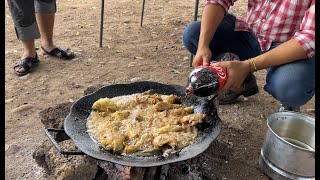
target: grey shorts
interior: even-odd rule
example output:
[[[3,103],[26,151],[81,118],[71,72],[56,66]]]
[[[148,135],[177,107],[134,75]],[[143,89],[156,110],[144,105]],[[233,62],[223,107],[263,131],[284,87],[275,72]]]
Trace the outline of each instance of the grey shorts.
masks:
[[[55,13],[56,11],[56,0],[7,0],[10,11],[14,22],[16,34],[18,39],[21,40],[29,40],[36,39],[40,38],[40,35],[36,19],[35,13]]]

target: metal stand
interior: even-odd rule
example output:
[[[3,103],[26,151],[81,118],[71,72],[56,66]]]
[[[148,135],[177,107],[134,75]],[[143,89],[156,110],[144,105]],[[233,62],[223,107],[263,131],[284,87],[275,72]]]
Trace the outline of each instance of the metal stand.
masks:
[[[103,28],[104,16],[104,0],[101,0],[101,14],[100,31],[100,41],[99,46],[102,47]],[[194,21],[197,21],[198,11],[199,0],[196,0],[195,4]],[[143,19],[144,15],[145,1],[146,0],[143,0],[142,6],[141,19],[140,23],[140,27],[142,27]],[[190,58],[191,58],[190,62],[191,60],[190,66],[192,65],[193,55],[192,56],[192,53]]]
[[[140,23],[140,27],[142,27],[143,20],[144,14],[145,0],[143,0],[142,6],[141,19]]]
[[[194,17],[194,21],[197,21],[198,11],[199,0],[196,0],[195,3]],[[193,54],[190,54],[190,67],[192,67],[193,58]]]
[[[100,45],[99,43],[100,49],[102,47],[102,43],[103,31],[103,26],[104,18],[103,20],[104,14],[104,0],[101,0],[101,15],[100,30]]]

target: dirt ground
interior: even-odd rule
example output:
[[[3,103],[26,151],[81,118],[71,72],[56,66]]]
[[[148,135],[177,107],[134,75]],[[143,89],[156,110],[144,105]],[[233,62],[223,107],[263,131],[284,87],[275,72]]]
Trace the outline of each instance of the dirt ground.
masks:
[[[37,166],[31,155],[36,147],[45,139],[44,128],[40,121],[38,113],[44,109],[65,102],[72,102],[81,97],[85,89],[91,85],[102,84],[128,83],[139,80],[149,80],[163,83],[185,85],[189,74],[192,69],[189,65],[189,53],[183,48],[181,37],[183,29],[193,20],[194,1],[173,0],[146,0],[144,23],[140,28],[140,17],[142,1],[130,0],[106,1],[105,12],[103,47],[99,47],[100,0],[59,0],[57,4],[58,10],[56,14],[56,18],[54,35],[56,44],[65,47],[71,47],[78,57],[71,61],[60,61],[54,58],[44,56],[39,49],[40,64],[34,72],[24,77],[17,78],[13,73],[12,68],[23,52],[23,46],[16,39],[13,23],[6,3],[5,11],[6,15],[5,22],[5,100],[5,165],[6,179],[45,179],[43,170]],[[206,151],[206,155],[214,161],[212,173],[223,179],[267,179],[258,168],[258,157],[266,131],[266,117],[275,112],[280,103],[274,99],[262,89],[265,82],[265,71],[256,72],[260,93],[248,98],[241,97],[237,104],[219,106],[219,114],[224,124],[222,131],[217,141]],[[238,15],[245,15],[246,1],[239,0],[231,10]],[[302,111],[306,112],[315,107],[313,98],[309,103],[302,107]],[[202,0],[199,9],[199,20],[202,13]],[[40,41],[35,41],[38,48]]]

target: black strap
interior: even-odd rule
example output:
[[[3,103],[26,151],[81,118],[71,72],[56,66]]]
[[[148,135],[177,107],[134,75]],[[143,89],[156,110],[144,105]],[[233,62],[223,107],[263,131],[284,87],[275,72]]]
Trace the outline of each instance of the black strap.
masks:
[[[61,58],[69,58],[73,56],[68,54],[68,50],[71,50],[68,48],[69,49],[58,47],[49,52],[45,51],[46,53],[52,56],[55,56]],[[61,57],[58,56],[58,53],[61,53]],[[43,49],[45,50],[44,47]]]
[[[29,71],[31,68],[31,67],[33,64],[34,63],[38,60],[36,59],[31,57],[27,57],[29,58],[26,58],[22,60],[18,61],[14,67],[14,69],[17,67],[21,66],[23,67],[25,71]]]

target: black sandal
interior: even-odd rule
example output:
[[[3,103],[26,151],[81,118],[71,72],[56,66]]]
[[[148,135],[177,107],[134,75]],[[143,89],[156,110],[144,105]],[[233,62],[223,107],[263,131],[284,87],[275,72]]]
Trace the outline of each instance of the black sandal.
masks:
[[[65,48],[58,47],[49,52],[42,46],[41,47],[42,49],[47,55],[59,58],[60,59],[68,60],[71,59],[75,57],[74,53],[68,48],[67,49]],[[69,54],[68,52],[69,50]]]
[[[28,57],[24,59],[17,62],[13,68],[14,69],[14,73],[18,76],[23,76],[31,72],[39,63],[40,62],[36,53],[36,57],[32,58],[34,57]],[[18,67],[22,67],[24,70],[24,72],[19,72],[15,69]]]

